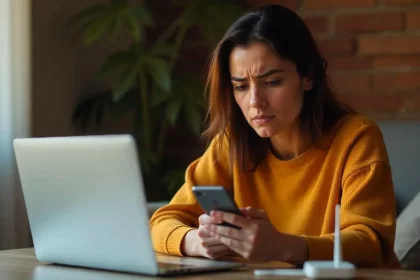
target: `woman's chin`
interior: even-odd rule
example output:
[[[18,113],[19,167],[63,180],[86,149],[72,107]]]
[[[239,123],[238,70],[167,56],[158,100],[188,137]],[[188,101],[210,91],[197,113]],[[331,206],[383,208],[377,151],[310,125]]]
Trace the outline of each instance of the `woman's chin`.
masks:
[[[254,128],[255,132],[262,138],[269,138],[273,136],[273,134],[271,130],[267,128],[266,128],[256,127],[258,128]]]

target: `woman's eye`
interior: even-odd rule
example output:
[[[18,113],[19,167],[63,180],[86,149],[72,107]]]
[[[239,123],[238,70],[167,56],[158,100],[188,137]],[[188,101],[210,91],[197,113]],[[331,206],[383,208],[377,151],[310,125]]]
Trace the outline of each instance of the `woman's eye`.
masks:
[[[244,91],[248,89],[248,85],[239,85],[234,87],[235,91]]]
[[[282,82],[282,80],[270,80],[272,81],[267,81],[266,84],[270,86],[276,86],[281,84]]]

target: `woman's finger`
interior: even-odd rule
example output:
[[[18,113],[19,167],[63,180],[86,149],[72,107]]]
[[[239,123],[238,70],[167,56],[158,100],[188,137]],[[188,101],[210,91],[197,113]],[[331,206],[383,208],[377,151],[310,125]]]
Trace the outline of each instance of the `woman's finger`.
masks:
[[[212,223],[212,219],[209,215],[205,214],[203,214],[199,216],[198,220],[200,225],[210,224]]]
[[[202,239],[201,245],[204,247],[210,247],[222,245],[222,246],[227,247],[221,243],[217,238],[213,237],[206,237]]]
[[[236,214],[220,211],[212,211],[210,216],[216,220],[221,221],[225,221],[238,227],[241,228],[245,226],[246,226],[247,222],[246,218],[238,215]]]
[[[222,244],[218,245],[212,246],[207,249],[207,255],[212,259],[217,259],[221,257],[225,256],[230,253],[231,253],[231,250],[226,246]]]
[[[267,219],[268,217],[264,210],[250,207],[245,207],[247,208],[242,208],[241,211],[245,216],[258,219]]]
[[[203,226],[200,225],[197,232],[198,236],[202,238],[211,237],[211,235],[209,231]]]
[[[242,240],[243,239],[242,232],[241,230],[228,226],[212,225],[206,225],[205,227],[210,233],[211,234],[216,234],[234,239],[238,240]]]
[[[244,243],[245,242],[234,239],[233,239],[217,234],[213,234],[214,237],[219,241],[227,246],[235,252],[236,252],[244,257],[245,251]]]

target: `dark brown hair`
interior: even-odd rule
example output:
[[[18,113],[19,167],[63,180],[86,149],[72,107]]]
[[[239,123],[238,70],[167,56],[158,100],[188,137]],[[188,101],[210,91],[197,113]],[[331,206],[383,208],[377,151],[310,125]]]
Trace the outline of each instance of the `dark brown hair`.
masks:
[[[229,69],[229,59],[231,51],[237,46],[244,46],[253,41],[262,41],[271,46],[279,56],[294,63],[299,75],[309,77],[312,81],[312,89],[304,93],[303,104],[299,117],[300,123],[301,135],[303,142],[312,145],[317,142],[323,134],[330,130],[339,119],[351,111],[336,100],[329,86],[326,72],[327,64],[309,30],[302,19],[294,12],[284,7],[277,5],[268,5],[257,10],[249,12],[238,19],[228,30],[213,52],[209,65],[207,82],[208,106],[208,127],[202,136],[209,141],[218,136],[220,140],[226,137],[228,141],[230,165],[231,171],[234,163],[238,163],[239,168],[245,172],[254,170],[264,158],[270,147],[268,139],[260,138],[247,122],[234,98]],[[221,149],[222,141],[218,141]]]

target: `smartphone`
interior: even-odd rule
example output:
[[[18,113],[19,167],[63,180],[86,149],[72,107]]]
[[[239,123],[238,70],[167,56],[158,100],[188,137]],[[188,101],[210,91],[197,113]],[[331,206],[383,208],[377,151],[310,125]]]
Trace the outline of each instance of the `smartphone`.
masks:
[[[199,202],[203,210],[208,214],[213,210],[217,210],[243,216],[242,212],[240,210],[237,206],[233,199],[226,190],[223,186],[193,186],[192,191]],[[224,221],[221,225],[233,227],[238,229],[240,228]]]

